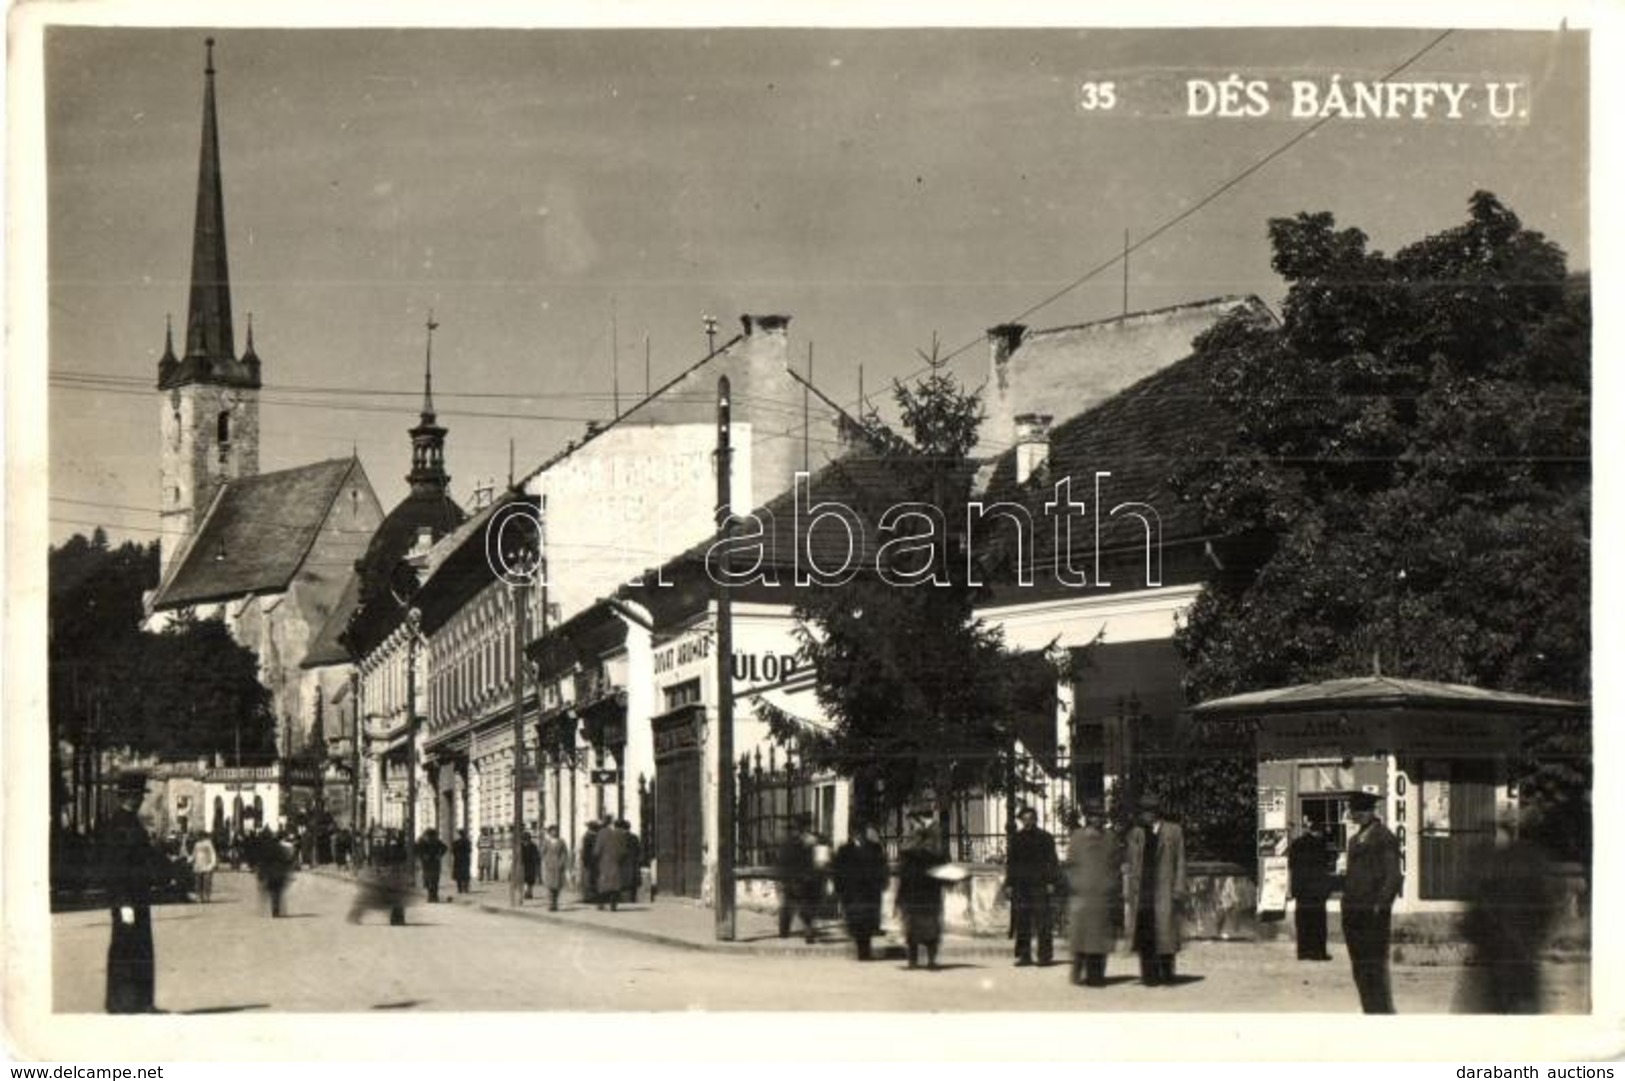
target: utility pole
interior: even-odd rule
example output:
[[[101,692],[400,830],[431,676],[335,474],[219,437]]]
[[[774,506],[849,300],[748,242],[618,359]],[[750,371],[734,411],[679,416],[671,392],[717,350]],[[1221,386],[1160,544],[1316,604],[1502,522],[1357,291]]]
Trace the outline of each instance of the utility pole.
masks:
[[[809,340],[808,345],[807,368],[807,386],[803,386],[803,470],[810,473],[810,388],[814,380],[813,363],[813,343]]]
[[[1123,274],[1122,279],[1122,314],[1126,316],[1128,312],[1129,266],[1130,247],[1129,242],[1129,230],[1125,228],[1124,233],[1122,263]]]
[[[718,323],[717,318],[707,314],[702,316],[703,327],[708,340],[708,355],[715,354],[715,339]]]
[[[524,831],[523,798],[526,757],[523,724],[525,618],[529,595],[530,578],[539,558],[540,537],[534,544],[522,541],[504,562],[511,576],[508,584],[513,612],[513,705],[512,734],[514,745],[514,763],[512,803],[510,907],[520,907],[523,899],[523,837]]]
[[[416,660],[420,614],[415,607],[407,612],[405,623],[408,635],[407,648],[406,695],[407,705],[407,764],[408,768],[407,805],[404,819],[405,825],[405,838],[409,864],[417,838],[416,823],[417,779],[417,743],[418,721],[416,706]]]
[[[731,601],[728,584],[719,581],[717,588],[718,773],[716,890],[715,894],[716,938],[720,941],[736,940],[735,895],[734,719],[732,664]],[[718,441],[716,465],[718,499],[717,518],[723,542],[723,579],[732,562],[726,543],[733,533],[731,506],[731,396],[729,379],[723,375],[718,382]]]
[[[614,416],[618,419],[620,415],[620,407],[618,373],[619,356],[618,349],[618,327],[615,300],[612,296],[611,301],[611,336],[613,399]]]
[[[362,683],[359,671],[351,671],[354,724],[354,740],[352,748],[352,852],[358,851],[357,847],[363,827],[362,814],[361,742],[363,737],[363,716]]]

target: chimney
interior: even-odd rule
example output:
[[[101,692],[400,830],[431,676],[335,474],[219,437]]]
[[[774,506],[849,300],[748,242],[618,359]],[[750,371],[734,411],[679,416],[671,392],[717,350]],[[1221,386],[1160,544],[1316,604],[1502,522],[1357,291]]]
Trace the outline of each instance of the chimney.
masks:
[[[754,315],[747,314],[740,317],[745,337],[753,337],[759,334],[776,334],[780,336],[787,336],[787,329],[792,316],[781,314]]]
[[[1016,472],[1016,482],[1023,485],[1047,464],[1050,451],[1050,429],[1054,417],[1047,414],[1026,413],[1015,416]]]
[[[1007,364],[1012,354],[1021,346],[1027,328],[1024,324],[1009,323],[998,325],[989,329],[987,333],[991,348],[992,381],[995,387],[1002,391],[1007,388]]]

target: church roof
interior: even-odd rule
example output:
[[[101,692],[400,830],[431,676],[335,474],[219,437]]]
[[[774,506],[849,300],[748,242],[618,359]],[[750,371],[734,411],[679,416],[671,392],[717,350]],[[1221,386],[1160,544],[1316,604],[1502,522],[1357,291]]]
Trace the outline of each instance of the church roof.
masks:
[[[357,458],[339,458],[223,483],[192,540],[152,602],[156,611],[256,594],[282,592],[301,568],[333,504],[351,477],[362,469]]]
[[[466,518],[466,513],[449,495],[412,493],[394,508],[376,531],[363,558],[357,563],[358,601],[343,634],[347,645],[363,655],[385,639],[402,618],[403,610],[400,601],[389,592],[392,586],[415,591],[417,583],[416,575],[403,585],[400,578],[403,561],[416,545],[421,532],[427,530],[431,541],[437,541],[456,530]]]
[[[351,574],[327,618],[312,643],[300,667],[308,669],[346,663],[351,660],[350,652],[339,637],[345,630],[358,604],[360,579],[358,574]]]

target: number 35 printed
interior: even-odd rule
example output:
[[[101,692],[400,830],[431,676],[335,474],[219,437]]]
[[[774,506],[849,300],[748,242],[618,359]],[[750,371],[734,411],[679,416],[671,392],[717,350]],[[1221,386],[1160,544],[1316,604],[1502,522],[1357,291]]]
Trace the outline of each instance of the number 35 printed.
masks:
[[[1078,100],[1079,108],[1084,111],[1106,111],[1115,108],[1118,99],[1114,82],[1091,82],[1080,83]]]

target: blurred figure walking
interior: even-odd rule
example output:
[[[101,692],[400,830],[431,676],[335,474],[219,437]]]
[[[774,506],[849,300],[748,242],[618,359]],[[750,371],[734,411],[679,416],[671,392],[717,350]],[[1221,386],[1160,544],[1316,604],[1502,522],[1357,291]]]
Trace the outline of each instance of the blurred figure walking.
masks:
[[[1113,914],[1120,899],[1118,887],[1121,863],[1118,841],[1108,826],[1103,801],[1091,800],[1083,805],[1084,823],[1070,834],[1066,869],[1069,892],[1069,945],[1072,955],[1071,980],[1073,984],[1094,987],[1105,986],[1107,958],[1114,946]]]
[[[1530,824],[1527,812],[1521,822],[1516,809],[1506,809],[1497,817],[1495,846],[1483,856],[1462,925],[1470,950],[1456,1005],[1460,1012],[1507,1014],[1536,1014],[1542,1012],[1540,953],[1559,914],[1559,896],[1552,881],[1547,857],[1541,847],[1519,835]]]
[[[927,968],[935,971],[942,934],[943,914],[943,881],[931,873],[947,861],[937,842],[935,829],[930,825],[928,816],[917,816],[918,825],[899,855],[899,878],[895,906],[903,921],[909,969],[917,968],[919,951],[923,947],[926,954]]]
[[[781,841],[777,851],[775,871],[779,891],[778,928],[780,938],[788,938],[798,914],[804,925],[805,940],[810,943],[816,941],[815,913],[822,882],[814,860],[815,837],[812,833],[812,815],[803,813],[797,816]]]
[[[889,876],[887,861],[877,830],[873,825],[864,825],[837,851],[833,862],[834,882],[848,931],[856,946],[858,961],[872,960],[872,938],[880,932],[882,901]]]

